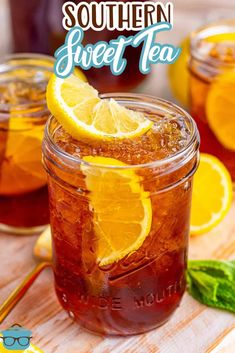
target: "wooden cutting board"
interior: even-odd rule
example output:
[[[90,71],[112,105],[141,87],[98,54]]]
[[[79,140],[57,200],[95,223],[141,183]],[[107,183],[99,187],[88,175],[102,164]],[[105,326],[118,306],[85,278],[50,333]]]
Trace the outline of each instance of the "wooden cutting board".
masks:
[[[0,327],[0,330],[9,326],[16,322],[21,324],[33,331],[33,343],[48,353],[163,353],[235,353],[235,315],[206,307],[197,302],[186,293],[179,308],[167,324],[158,329],[142,335],[125,338],[105,338],[88,333],[71,321],[59,306],[53,288],[53,277],[49,268],[39,278],[20,303]],[[0,301],[2,302],[23,278],[33,267],[35,263],[32,253],[36,237],[18,237],[0,235]],[[225,220],[213,231],[203,236],[191,238],[189,256],[194,259],[207,258],[213,258],[224,259],[235,258],[235,196],[232,208]]]

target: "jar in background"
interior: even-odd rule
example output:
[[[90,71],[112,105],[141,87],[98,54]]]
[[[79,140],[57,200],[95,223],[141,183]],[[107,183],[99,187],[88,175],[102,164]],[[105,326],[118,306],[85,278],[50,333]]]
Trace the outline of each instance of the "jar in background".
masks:
[[[235,79],[235,20],[222,20],[200,28],[191,34],[191,53],[189,65],[190,75],[190,82],[189,86],[190,92],[190,107],[192,116],[196,120],[201,136],[201,151],[212,154],[219,158],[226,166],[230,172],[233,180],[235,180]]]
[[[62,28],[62,17],[63,19],[62,8],[65,0],[20,0],[9,0],[11,15],[13,38],[13,50],[16,52],[33,52],[54,55],[55,50],[64,43],[65,36],[67,32]],[[112,74],[109,67],[97,68],[92,68],[84,73],[92,85],[102,93],[107,92],[130,91],[139,85],[148,76],[142,74],[139,70],[139,62],[142,46],[135,48],[131,47],[127,47],[124,56],[127,60],[127,66],[123,74],[116,76]],[[133,31],[110,31],[106,29],[99,31],[91,30],[85,31],[84,40],[84,45],[89,43],[93,44],[99,41],[109,41],[116,38],[120,35],[130,36],[138,33]],[[72,1],[77,4],[78,0]]]
[[[20,54],[7,57],[0,62],[0,231],[15,234],[28,234],[40,232],[49,221],[48,200],[46,181],[46,174],[43,169],[41,161],[41,144],[43,135],[44,127],[49,115],[46,103],[45,93],[47,84],[53,69],[53,58],[41,55],[25,54]]]

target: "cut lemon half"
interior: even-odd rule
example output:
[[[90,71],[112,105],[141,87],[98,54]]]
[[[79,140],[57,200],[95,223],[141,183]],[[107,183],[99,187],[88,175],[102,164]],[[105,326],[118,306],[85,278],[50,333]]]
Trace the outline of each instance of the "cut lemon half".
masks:
[[[82,164],[82,170],[85,176],[86,187],[90,192],[90,205],[94,215],[93,223],[95,232],[97,239],[97,261],[101,267],[118,261],[137,250],[141,247],[149,233],[151,228],[152,218],[152,208],[149,193],[144,190],[141,184],[141,177],[136,174],[133,170],[117,168],[127,166],[122,162],[112,158],[87,156],[82,159],[90,165]],[[97,164],[102,166],[98,168],[91,165]],[[114,168],[108,168],[104,166],[113,166]]]
[[[143,113],[130,110],[125,108],[117,103],[113,100],[101,100],[96,90],[86,82],[73,75],[65,79],[58,78],[54,74],[50,79],[47,91],[47,103],[50,111],[57,119],[67,132],[77,139],[83,138],[109,140],[115,138],[121,139],[126,138],[133,138],[141,135],[148,131],[152,125],[151,121],[145,117]]]
[[[216,157],[206,154],[201,154],[199,167],[195,174],[194,178],[192,202],[191,221],[191,226],[190,230],[192,235],[199,235],[207,232],[216,226],[225,216],[228,212],[230,208],[232,200],[232,181],[229,173],[223,164]]]
[[[227,72],[218,76],[212,83],[208,95],[206,106],[208,121],[210,127],[213,132],[219,141],[225,148],[235,151],[235,88],[235,72]]]

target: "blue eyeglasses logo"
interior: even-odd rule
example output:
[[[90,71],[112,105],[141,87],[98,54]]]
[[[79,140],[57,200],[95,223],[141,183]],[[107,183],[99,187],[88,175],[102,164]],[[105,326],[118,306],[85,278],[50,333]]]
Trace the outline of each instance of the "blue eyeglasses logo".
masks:
[[[30,347],[30,341],[32,337],[31,335],[32,333],[31,331],[24,328],[21,325],[15,324],[9,328],[8,329],[1,332],[2,336],[1,338],[3,343],[3,347],[8,350],[13,350],[11,351],[18,350],[25,350]]]

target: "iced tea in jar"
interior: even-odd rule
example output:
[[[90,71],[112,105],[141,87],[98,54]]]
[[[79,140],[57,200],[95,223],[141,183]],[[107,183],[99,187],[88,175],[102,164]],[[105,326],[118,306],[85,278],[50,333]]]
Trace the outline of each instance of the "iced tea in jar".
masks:
[[[141,333],[157,327],[166,322],[179,305],[185,290],[185,275],[187,256],[190,212],[193,175],[198,163],[199,136],[196,125],[192,119],[185,111],[166,101],[141,95],[121,94],[110,94],[101,97],[116,107],[115,102],[135,112],[139,112],[152,121],[151,128],[139,137],[127,139],[96,140],[76,139],[66,132],[55,117],[50,118],[47,124],[43,146],[44,164],[48,174],[51,223],[53,238],[53,262],[56,292],[62,306],[74,320],[89,330],[103,334],[120,335],[128,335]],[[90,121],[84,115],[83,121]]]
[[[201,151],[215,155],[226,165],[230,172],[234,182],[235,178],[235,20],[223,20],[203,27],[192,33],[191,40],[191,56],[189,65],[190,75],[190,94],[191,114],[196,121],[201,135]]]
[[[48,199],[46,181],[46,175],[41,162],[41,146],[44,128],[49,115],[45,99],[45,92],[47,84],[53,70],[53,59],[46,56],[27,54],[11,55],[0,62],[0,231],[15,234],[28,234],[38,232],[49,222]]]

